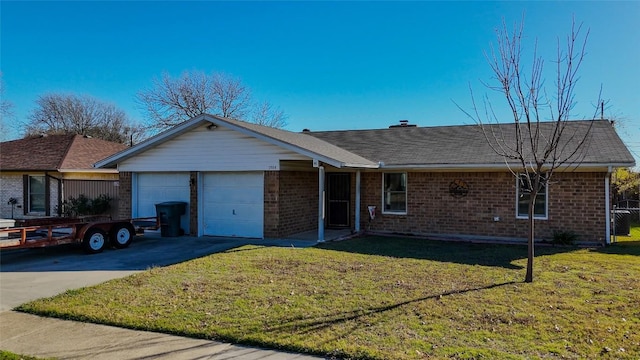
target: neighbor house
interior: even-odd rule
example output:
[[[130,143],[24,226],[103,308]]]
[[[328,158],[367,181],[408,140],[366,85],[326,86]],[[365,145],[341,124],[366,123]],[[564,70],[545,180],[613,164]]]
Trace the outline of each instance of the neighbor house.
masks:
[[[311,132],[297,133],[209,115],[202,115],[97,163],[98,168],[118,168],[120,179],[120,217],[155,216],[155,204],[164,201],[182,201],[188,204],[187,214],[182,219],[182,229],[193,235],[263,238],[288,236],[305,231],[317,231],[319,241],[323,239],[325,227],[379,232],[476,239],[519,240],[527,237],[526,195],[502,157],[495,154],[478,125],[419,127],[405,124],[384,129]],[[610,234],[610,174],[616,166],[634,166],[634,160],[609,121],[569,121],[567,133],[580,135],[590,130],[588,141],[575,164],[557,170],[549,186],[538,196],[536,238],[549,239],[555,230],[576,232],[583,241],[607,242]],[[508,133],[514,124],[503,124],[491,129]],[[553,123],[542,123],[544,131]]]
[[[43,135],[0,143],[0,218],[28,218],[61,215],[63,201],[83,194],[92,199],[104,193],[112,198],[112,207],[117,213],[118,183],[119,179],[116,169],[97,169],[92,166],[95,162],[127,148],[126,145],[78,135]],[[11,204],[10,199],[14,199],[15,204]]]

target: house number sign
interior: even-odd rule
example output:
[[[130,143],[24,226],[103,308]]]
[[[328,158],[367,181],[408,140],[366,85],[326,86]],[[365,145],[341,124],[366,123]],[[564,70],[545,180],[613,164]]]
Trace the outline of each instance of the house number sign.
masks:
[[[449,185],[449,194],[457,198],[466,196],[467,195],[469,190],[468,187],[467,183],[460,179],[452,181]]]

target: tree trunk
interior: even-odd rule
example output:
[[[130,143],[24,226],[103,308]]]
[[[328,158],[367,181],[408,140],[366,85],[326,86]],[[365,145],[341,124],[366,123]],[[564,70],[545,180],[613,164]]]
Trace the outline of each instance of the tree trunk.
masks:
[[[534,250],[535,221],[534,212],[535,203],[537,195],[537,191],[532,192],[529,200],[528,209],[529,228],[528,235],[528,248],[527,267],[525,279],[525,283],[529,283],[533,282],[533,272]]]

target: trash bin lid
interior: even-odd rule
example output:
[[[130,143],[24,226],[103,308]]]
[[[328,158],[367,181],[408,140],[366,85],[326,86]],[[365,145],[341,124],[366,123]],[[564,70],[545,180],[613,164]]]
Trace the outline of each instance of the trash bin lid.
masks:
[[[188,204],[186,202],[178,201],[167,201],[169,202],[164,202],[156,204],[155,204],[156,206],[160,205],[169,206],[184,205]]]

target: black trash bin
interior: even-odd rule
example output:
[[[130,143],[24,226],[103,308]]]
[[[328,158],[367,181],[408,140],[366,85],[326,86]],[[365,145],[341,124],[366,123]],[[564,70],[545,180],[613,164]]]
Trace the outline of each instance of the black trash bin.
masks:
[[[626,210],[614,210],[614,227],[615,225],[614,233],[615,235],[626,236],[630,235],[630,231],[631,215],[630,211]]]
[[[155,205],[158,217],[160,218],[161,232],[161,237],[177,237],[183,235],[184,233],[180,226],[181,216],[185,214],[187,202],[170,201],[172,202],[164,202]]]

